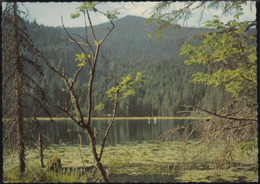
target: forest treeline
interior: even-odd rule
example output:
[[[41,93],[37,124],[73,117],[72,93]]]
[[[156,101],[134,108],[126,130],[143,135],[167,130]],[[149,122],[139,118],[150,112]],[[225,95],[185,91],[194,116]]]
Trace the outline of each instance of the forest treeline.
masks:
[[[146,78],[145,83],[137,86],[135,95],[121,101],[118,108],[117,116],[187,116],[187,113],[177,113],[186,110],[182,105],[195,105],[201,107],[210,111],[215,112],[231,99],[231,95],[225,91],[220,87],[215,88],[204,85],[196,85],[190,82],[193,73],[210,71],[212,66],[204,66],[198,65],[188,66],[184,64],[185,56],[180,56],[180,48],[184,41],[195,34],[213,31],[212,29],[192,28],[183,27],[176,30],[166,30],[160,39],[156,41],[148,37],[148,34],[156,28],[152,25],[144,26],[146,19],[140,17],[128,16],[116,21],[114,30],[104,43],[100,55],[100,65],[97,66],[95,84],[93,93],[94,99],[93,107],[101,103],[105,105],[103,111],[94,111],[94,116],[104,116],[111,115],[112,103],[105,93],[112,85],[113,81],[109,78],[112,72],[118,79],[129,74],[131,75],[142,71]],[[76,54],[82,54],[75,43],[71,42],[62,27],[48,27],[27,22],[28,31],[36,47],[42,51],[50,60],[57,64],[62,59],[62,66],[65,70],[67,75],[72,77],[73,72],[78,69],[76,58]],[[64,82],[41,62],[43,70],[45,74],[45,78],[35,79],[45,90],[52,116],[65,116],[62,112],[53,105],[56,104],[63,106],[70,103],[69,92],[65,90]],[[89,75],[89,71],[88,67],[84,67],[85,72],[82,72],[79,77],[79,81],[76,85],[77,89],[76,93],[84,94],[88,94],[88,84],[82,81],[88,81]],[[84,37],[84,27],[80,28],[70,28],[64,23],[70,33],[74,33],[75,38],[80,41],[80,36]],[[87,113],[88,104],[87,95],[81,95],[79,100],[84,112]],[[109,25],[105,24],[94,26],[97,37],[102,37],[101,33]],[[45,116],[39,109],[38,116]],[[199,42],[199,40],[194,40],[194,42]]]

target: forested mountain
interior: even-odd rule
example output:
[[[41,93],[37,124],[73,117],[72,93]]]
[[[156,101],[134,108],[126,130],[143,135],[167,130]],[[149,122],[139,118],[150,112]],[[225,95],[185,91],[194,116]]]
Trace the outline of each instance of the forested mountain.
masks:
[[[232,97],[220,87],[215,88],[204,85],[196,85],[190,82],[193,73],[213,69],[202,66],[188,66],[184,64],[185,57],[179,55],[181,45],[186,39],[195,34],[212,31],[208,29],[188,28],[183,28],[176,30],[166,30],[161,39],[156,42],[147,35],[157,27],[152,25],[144,26],[146,19],[140,17],[128,16],[115,21],[115,28],[102,46],[101,49],[100,59],[98,63],[94,89],[94,106],[99,104],[100,102],[105,104],[105,110],[95,112],[97,116],[105,116],[111,114],[111,110],[112,104],[104,93],[112,86],[112,82],[106,77],[110,76],[109,69],[119,79],[129,74],[133,75],[137,72],[142,72],[146,77],[146,82],[136,88],[136,94],[127,99],[120,102],[117,116],[183,116],[188,114],[177,114],[177,112],[185,110],[182,105],[187,104],[196,105],[212,111],[216,111]],[[63,28],[39,26],[33,23],[27,23],[30,34],[36,46],[45,53],[47,57],[58,64],[60,59],[64,60],[63,66],[70,77],[77,68],[76,54],[82,54],[75,43],[70,42]],[[43,65],[46,76],[46,80],[39,81],[39,84],[46,86],[46,92],[50,101],[53,116],[65,116],[52,104],[60,104],[69,103],[69,94],[64,88],[63,81],[51,71]],[[81,94],[80,103],[87,113],[87,96],[88,66],[86,66],[85,71],[81,73],[79,82],[77,84],[77,93]],[[101,24],[94,27],[96,34],[102,39],[109,24]],[[84,37],[84,27],[80,28],[67,28],[69,32],[79,34]]]

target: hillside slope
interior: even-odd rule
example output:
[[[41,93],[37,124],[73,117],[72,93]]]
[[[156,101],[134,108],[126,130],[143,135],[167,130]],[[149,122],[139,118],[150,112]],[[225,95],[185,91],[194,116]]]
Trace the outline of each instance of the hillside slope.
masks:
[[[179,30],[167,30],[157,42],[147,36],[149,33],[156,28],[154,25],[144,26],[146,19],[140,17],[128,16],[115,21],[115,28],[101,47],[102,53],[98,64],[95,82],[94,100],[95,106],[101,102],[105,104],[105,110],[102,112],[96,112],[96,115],[105,115],[111,113],[109,109],[112,104],[105,96],[105,91],[113,84],[104,78],[110,75],[108,68],[119,78],[129,74],[134,75],[136,72],[143,71],[147,79],[145,84],[136,88],[136,95],[120,103],[118,114],[120,116],[170,116],[179,115],[177,112],[184,109],[182,105],[187,104],[198,105],[214,111],[220,108],[230,97],[224,92],[222,88],[213,88],[202,85],[198,86],[189,82],[193,73],[206,70],[208,69],[200,66],[185,66],[183,57],[179,55],[181,45],[184,40],[195,34],[203,32],[210,31],[205,29],[191,28],[183,28]],[[68,75],[72,76],[73,72],[77,69],[77,64],[74,60],[76,54],[81,52],[76,45],[68,41],[68,37],[62,28],[45,27],[43,26],[38,27],[30,23],[28,28],[36,46],[45,52],[48,57],[58,63],[61,57],[64,60],[63,65]],[[46,85],[49,86],[47,92],[52,104],[58,103],[62,105],[66,100],[69,101],[69,95],[59,89],[64,87],[61,80],[45,67],[46,79]],[[88,70],[87,66],[85,70],[80,76],[77,92],[80,96],[81,105],[86,109],[87,107],[87,88]],[[102,38],[109,25],[108,23],[94,26],[95,32],[98,38]],[[79,34],[84,36],[84,28],[68,28],[69,32]],[[56,109],[52,109],[54,115],[63,115]],[[103,60],[103,53],[109,64],[109,65]]]

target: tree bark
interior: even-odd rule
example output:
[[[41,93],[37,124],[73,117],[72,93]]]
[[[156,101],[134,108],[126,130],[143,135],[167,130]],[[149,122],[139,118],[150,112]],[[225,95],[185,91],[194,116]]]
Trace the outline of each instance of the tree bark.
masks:
[[[89,99],[88,106],[88,117],[87,124],[85,127],[87,130],[90,142],[90,145],[92,152],[96,165],[96,167],[101,175],[102,181],[108,183],[109,181],[105,171],[100,161],[100,159],[98,156],[96,148],[96,134],[95,136],[91,128],[92,107],[92,90],[94,78],[95,72],[96,63],[99,52],[99,48],[100,48],[97,44],[97,50],[96,48],[95,56],[91,70],[91,74],[90,76],[88,90],[88,101]]]
[[[19,50],[18,28],[17,9],[17,5],[15,2],[13,5],[14,32],[14,46],[15,50],[14,54],[15,60],[15,84],[16,104],[16,110],[17,120],[16,118],[17,126],[18,148],[19,160],[19,166],[21,174],[24,173],[25,169],[25,147],[23,139],[23,123],[22,104],[22,79],[21,75],[22,71],[22,64],[20,59]]]
[[[89,135],[90,145],[95,162],[96,166],[96,167],[98,170],[101,176],[103,182],[104,182],[108,183],[109,181],[105,171],[100,161],[100,158],[98,157],[95,143],[95,138],[93,134],[87,134]]]

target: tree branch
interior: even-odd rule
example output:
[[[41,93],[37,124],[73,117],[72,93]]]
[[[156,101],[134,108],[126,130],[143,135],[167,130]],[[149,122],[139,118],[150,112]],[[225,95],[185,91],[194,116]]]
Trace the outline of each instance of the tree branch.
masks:
[[[70,88],[73,88],[75,82],[80,72],[83,68],[82,66],[80,67],[79,68],[76,72],[74,76],[72,82],[71,80]]]
[[[114,23],[110,20],[111,25],[112,23],[112,28],[109,29],[109,30],[102,40],[100,44],[104,43],[103,42],[108,36],[114,28],[115,27]]]
[[[90,23],[91,32],[94,42],[96,42],[97,41],[95,35],[93,28],[91,19],[90,18],[89,12],[90,11],[86,10],[89,23]]]
[[[77,121],[69,112],[69,111],[60,106],[59,107],[56,103],[55,106],[56,107],[58,108],[67,114],[70,118],[82,128],[83,128],[83,126],[80,121]]]
[[[70,39],[74,41],[85,55],[87,55],[85,51],[77,41],[73,38],[72,37],[68,32],[64,25],[62,16],[61,18],[62,22],[62,25],[66,33],[69,37]],[[87,59],[89,63],[89,64],[91,67],[92,69],[92,65],[91,62],[87,56]]]
[[[27,93],[28,94],[22,94],[25,96],[29,96],[30,97],[39,104],[44,111],[50,118],[53,123],[52,117],[50,113],[45,107],[45,106],[39,99],[32,95]]]
[[[99,158],[101,160],[103,152],[105,145],[106,139],[110,130],[111,126],[112,126],[116,115],[116,111],[118,103],[119,89],[116,94],[116,98],[115,100],[113,112],[113,116],[109,125],[107,128],[104,136],[102,145]]]
[[[222,34],[236,31],[238,29],[236,28],[227,28],[221,31],[212,32],[199,34],[191,37],[187,40],[187,42],[196,38],[199,38],[204,37],[208,35],[212,35],[214,33],[218,34]],[[245,30],[246,31],[248,31],[251,27],[256,26],[256,20],[254,21],[249,21],[253,23],[249,24],[248,25]],[[243,23],[249,22],[247,21]]]
[[[72,33],[73,34],[77,36],[87,43],[87,44],[80,42],[78,42],[78,43],[86,46],[90,48],[92,52],[92,55],[94,55],[94,51],[92,47],[95,46],[93,45],[95,44],[91,45],[88,40],[83,38],[82,36],[78,34]],[[69,40],[73,42],[75,41],[71,40]]]
[[[244,120],[245,121],[257,121],[256,119],[246,118],[241,118],[231,117],[225,116],[212,112],[206,110],[196,106],[184,105],[186,107],[190,107],[201,110],[202,111],[217,117],[227,119],[238,121]]]

